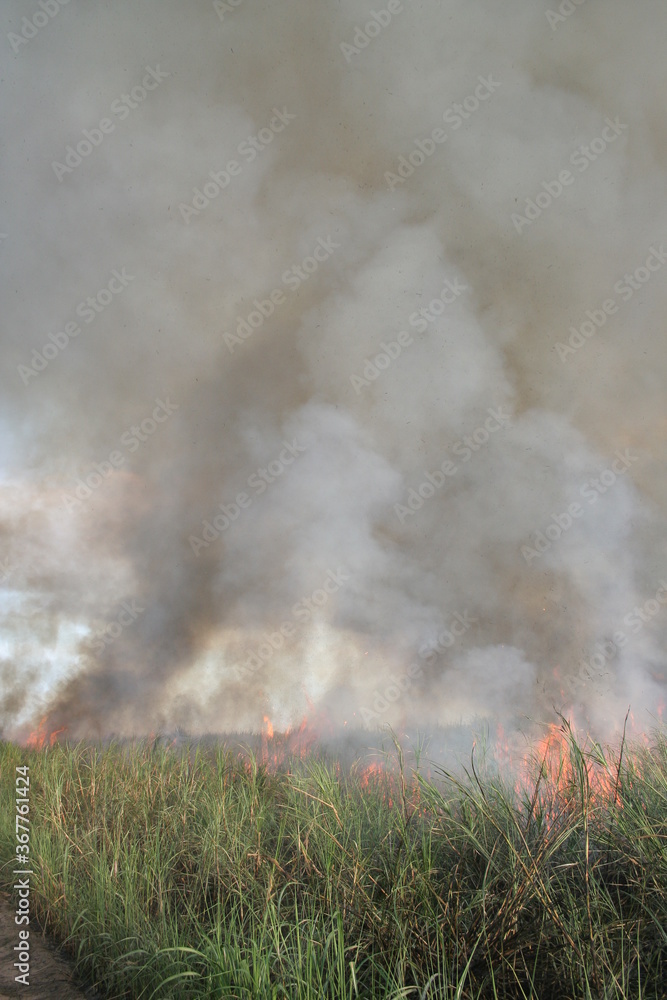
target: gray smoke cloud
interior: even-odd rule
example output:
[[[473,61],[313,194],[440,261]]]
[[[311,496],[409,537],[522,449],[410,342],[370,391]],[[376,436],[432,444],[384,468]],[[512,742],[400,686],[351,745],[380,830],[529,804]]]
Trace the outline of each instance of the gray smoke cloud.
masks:
[[[183,727],[194,733],[297,724],[307,714],[340,726],[416,723],[425,727],[493,717],[506,726],[567,711],[598,733],[619,725],[629,703],[640,726],[665,702],[666,465],[667,145],[664,3],[444,0],[231,2],[7,0],[0,16],[4,84],[2,233],[3,355],[0,424],[0,728],[15,734],[43,715],[76,737]]]

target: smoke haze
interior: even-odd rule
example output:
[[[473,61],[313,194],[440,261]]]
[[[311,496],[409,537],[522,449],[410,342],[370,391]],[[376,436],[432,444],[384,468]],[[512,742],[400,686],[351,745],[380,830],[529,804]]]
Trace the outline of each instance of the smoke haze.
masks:
[[[2,367],[0,423],[0,729],[12,734],[44,715],[73,735],[128,734],[180,726],[194,733],[293,725],[314,711],[336,726],[417,723],[426,727],[475,719],[552,719],[555,705],[601,733],[619,724],[630,703],[641,726],[665,703],[666,502],[667,128],[666,5],[655,0],[572,3],[468,0],[219,2],[48,0],[44,7],[8,0],[3,6]]]

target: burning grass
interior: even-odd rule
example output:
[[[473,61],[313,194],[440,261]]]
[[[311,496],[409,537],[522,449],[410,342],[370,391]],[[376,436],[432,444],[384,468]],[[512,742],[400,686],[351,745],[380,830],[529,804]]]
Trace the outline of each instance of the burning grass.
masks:
[[[658,732],[648,743],[603,750],[595,744],[580,745],[566,724],[553,728],[516,778],[472,759],[468,774],[439,773],[428,779],[406,768],[400,745],[386,764],[345,768],[313,752],[273,768],[251,754],[245,759],[219,747],[171,750],[154,742],[131,747],[44,746],[26,750],[0,743],[0,881],[12,886],[14,765],[30,764],[35,915],[76,954],[80,971],[108,997],[325,1000],[484,998],[667,998],[667,738]]]

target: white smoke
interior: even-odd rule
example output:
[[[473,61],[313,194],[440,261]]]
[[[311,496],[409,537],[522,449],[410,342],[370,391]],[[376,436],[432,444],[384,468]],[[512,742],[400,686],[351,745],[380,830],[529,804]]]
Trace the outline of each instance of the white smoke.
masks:
[[[600,732],[619,724],[629,703],[643,726],[664,700],[667,618],[657,597],[665,577],[665,317],[667,254],[664,3],[555,5],[485,0],[392,0],[391,4],[281,2],[49,1],[40,7],[6,0],[0,26],[5,35],[4,202],[0,219],[4,332],[0,460],[0,723],[8,733],[46,713],[74,734],[133,732],[179,725],[198,732],[296,723],[313,708],[336,724],[406,722],[433,725],[493,716],[507,725],[566,709]]]

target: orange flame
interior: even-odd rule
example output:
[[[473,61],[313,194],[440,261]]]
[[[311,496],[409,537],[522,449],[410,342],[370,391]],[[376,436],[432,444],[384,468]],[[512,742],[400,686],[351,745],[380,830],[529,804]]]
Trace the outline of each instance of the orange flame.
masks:
[[[26,746],[30,749],[40,749],[43,747],[46,740],[46,728],[47,716],[44,716],[40,721],[36,729],[29,734],[26,741]]]
[[[525,802],[530,799],[532,812],[538,804],[542,814],[548,822],[552,822],[575,807],[578,795],[584,794],[590,802],[613,800],[615,805],[622,808],[614,765],[608,766],[590,746],[587,741],[581,742],[578,738],[576,748],[571,744],[571,733],[566,725],[550,724],[545,736],[538,741],[532,752],[521,760],[515,790],[517,797]]]
[[[39,750],[48,745],[54,746],[57,741],[58,736],[66,730],[65,726],[59,728],[49,733],[47,725],[48,716],[44,716],[38,724],[37,728],[30,733],[26,740],[26,746],[30,749],[35,749]]]

